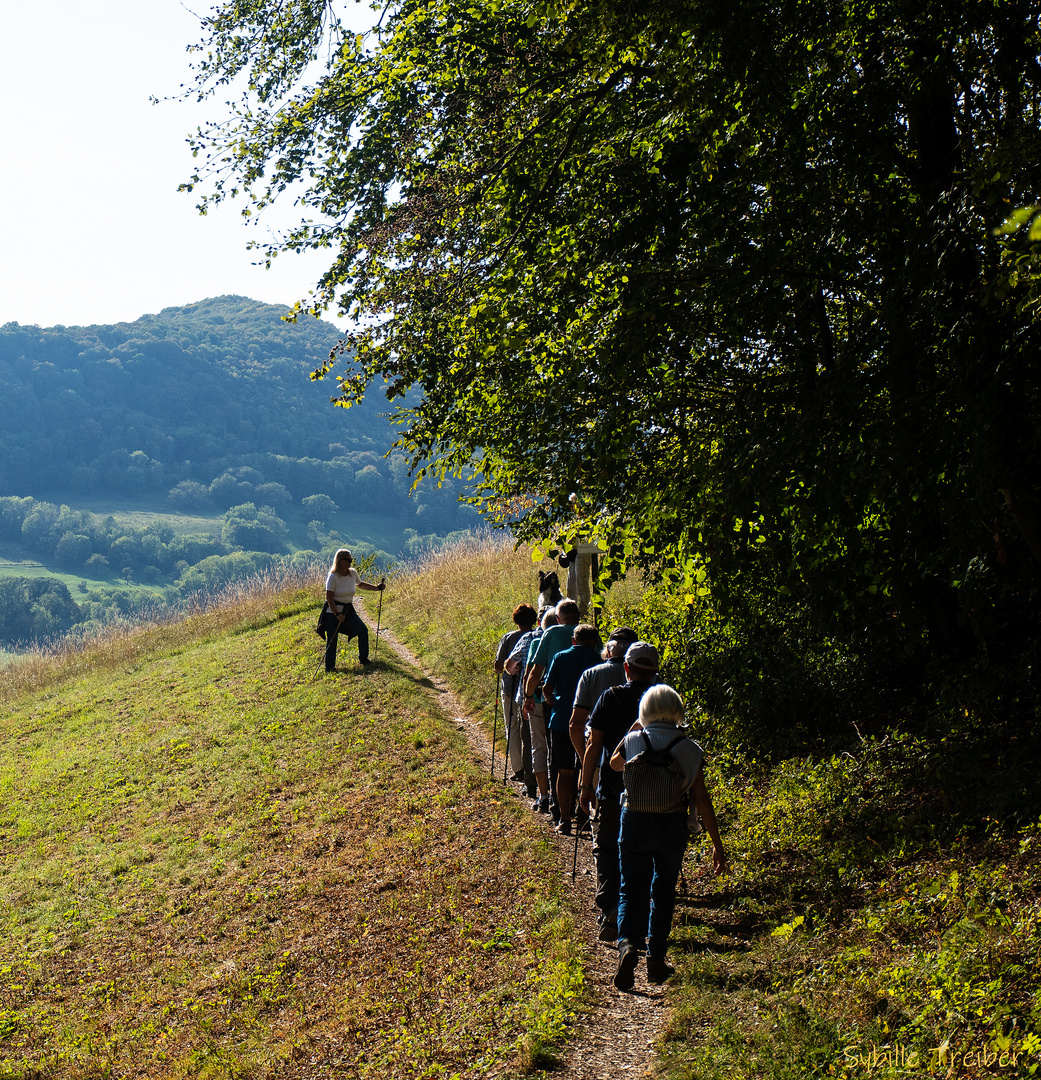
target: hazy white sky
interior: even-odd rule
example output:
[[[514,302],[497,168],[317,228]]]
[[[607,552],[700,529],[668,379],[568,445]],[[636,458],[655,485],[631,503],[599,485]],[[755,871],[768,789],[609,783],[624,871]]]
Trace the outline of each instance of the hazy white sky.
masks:
[[[190,175],[193,163],[185,137],[205,120],[220,118],[223,97],[202,105],[172,101],[151,105],[149,98],[173,96],[190,77],[186,47],[200,38],[198,16],[177,0],[0,0],[0,194],[0,323],[80,325],[134,320],[143,314],[221,294],[238,294],[269,302],[290,304],[306,296],[324,267],[322,256],[281,255],[270,271],[252,264],[258,254],[245,250],[248,241],[291,219],[292,208],[287,206],[258,226],[246,225],[232,203],[201,218],[193,197],[176,189]],[[360,30],[376,18],[364,4],[349,4],[350,22]],[[214,0],[205,0],[193,9],[205,15]]]

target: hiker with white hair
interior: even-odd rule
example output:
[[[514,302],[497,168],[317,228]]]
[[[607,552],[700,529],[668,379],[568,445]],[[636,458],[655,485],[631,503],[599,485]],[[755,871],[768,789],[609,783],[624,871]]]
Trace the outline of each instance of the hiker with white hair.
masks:
[[[625,651],[621,672],[624,683],[605,689],[595,703],[588,718],[589,732],[583,755],[579,780],[579,799],[582,810],[590,814],[595,795],[595,810],[592,814],[593,854],[597,873],[596,904],[599,909],[598,934],[599,941],[612,942],[618,938],[618,915],[620,884],[619,838],[623,776],[609,767],[609,758],[638,717],[641,699],[658,679],[659,656],[654,644],[634,640]],[[575,713],[579,711],[577,693]]]
[[[689,806],[692,801],[713,844],[713,868],[718,875],[725,869],[726,859],[712,803],[704,781],[702,748],[683,732],[684,706],[680,695],[671,687],[661,683],[648,689],[640,701],[639,718],[610,759],[611,769],[623,773],[625,786],[619,838],[620,868],[618,963],[614,981],[616,988],[627,991],[633,987],[640,952],[646,941],[648,981],[662,984],[675,972],[665,959],[675,903],[675,890],[690,832],[688,821]]]

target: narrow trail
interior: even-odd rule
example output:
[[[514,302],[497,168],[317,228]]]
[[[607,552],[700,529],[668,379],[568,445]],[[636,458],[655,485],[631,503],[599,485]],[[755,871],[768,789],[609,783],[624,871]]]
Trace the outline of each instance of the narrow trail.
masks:
[[[646,982],[641,963],[634,991],[620,994],[613,985],[617,954],[614,945],[598,944],[595,903],[595,878],[590,841],[585,836],[579,842],[578,867],[574,885],[577,895],[574,914],[587,946],[587,976],[592,992],[592,1009],[577,1019],[574,1036],[566,1051],[564,1068],[553,1073],[562,1080],[606,1080],[613,1077],[638,1078],[654,1076],[654,1041],[663,1024],[666,1013],[665,988]],[[428,669],[385,627],[379,628],[380,643],[388,646],[429,680],[442,708],[465,734],[477,761],[490,771],[493,749],[480,725],[454,695],[443,678]],[[560,836],[547,827],[547,833],[557,849],[560,871],[570,882],[575,841]],[[526,798],[522,785],[510,784],[518,798]],[[497,771],[501,760],[496,754]]]

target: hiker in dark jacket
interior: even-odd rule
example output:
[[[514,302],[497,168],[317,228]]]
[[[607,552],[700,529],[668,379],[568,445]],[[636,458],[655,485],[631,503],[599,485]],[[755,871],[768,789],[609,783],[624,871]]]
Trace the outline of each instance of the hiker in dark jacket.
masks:
[[[624,774],[625,787],[619,841],[621,877],[619,904],[618,964],[614,980],[617,989],[631,990],[640,950],[647,942],[647,976],[650,982],[662,983],[675,971],[665,960],[675,901],[675,890],[689,836],[688,808],[691,797],[713,845],[713,864],[716,874],[723,873],[726,862],[712,803],[704,782],[702,748],[683,733],[684,707],[678,692],[663,683],[651,687],[640,700],[639,720],[621,742],[610,760],[611,768]]]

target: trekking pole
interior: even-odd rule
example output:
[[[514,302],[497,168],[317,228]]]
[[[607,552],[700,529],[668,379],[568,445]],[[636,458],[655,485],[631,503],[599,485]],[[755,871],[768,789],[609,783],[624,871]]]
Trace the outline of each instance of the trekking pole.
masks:
[[[577,872],[577,861],[579,842],[579,830],[576,825],[574,829],[574,840],[573,863],[571,879],[574,886]]]
[[[378,653],[378,648],[381,620],[381,614],[383,593],[384,589],[381,589],[378,604],[378,618],[376,635],[373,653],[373,659],[375,659]],[[381,577],[381,585],[385,585],[385,577]]]
[[[506,750],[504,754],[504,761],[503,784],[506,785],[507,781],[507,773],[509,768],[510,758],[510,744],[512,732],[513,710],[514,701],[511,698],[509,713],[507,717],[504,710],[504,717],[506,729]]]
[[[495,695],[493,706],[493,726],[491,739],[492,747],[491,773],[491,777],[494,782],[495,776],[495,749],[497,730],[497,723],[500,682],[501,676],[497,674],[496,678]]]

